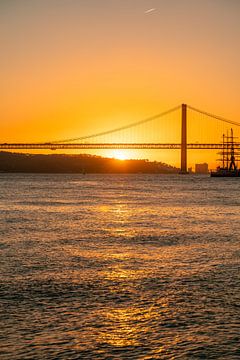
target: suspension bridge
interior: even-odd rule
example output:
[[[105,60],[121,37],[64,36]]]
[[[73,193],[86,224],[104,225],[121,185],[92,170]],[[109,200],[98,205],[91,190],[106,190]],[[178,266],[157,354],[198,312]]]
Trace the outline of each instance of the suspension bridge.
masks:
[[[187,156],[188,150],[224,150],[225,144],[220,141],[223,134],[234,128],[236,132],[240,130],[240,123],[195,108],[189,105],[182,104],[171,109],[147,118],[133,122],[127,125],[109,130],[85,136],[68,139],[33,143],[0,143],[0,150],[60,150],[115,149],[160,149],[164,150],[179,149],[181,153],[181,173],[187,173]],[[240,143],[236,142],[236,148],[240,151]]]

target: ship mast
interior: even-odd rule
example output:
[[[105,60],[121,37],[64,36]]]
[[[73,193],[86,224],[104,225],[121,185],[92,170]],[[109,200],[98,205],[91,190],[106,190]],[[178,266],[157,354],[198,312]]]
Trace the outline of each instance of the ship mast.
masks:
[[[236,166],[235,160],[234,145],[233,130],[232,128],[231,130],[231,144],[230,159],[230,163],[229,170],[236,170],[237,167]]]
[[[225,134],[223,134],[223,155],[222,162],[223,164],[222,163],[224,169],[225,167]]]
[[[229,140],[228,129],[227,131],[227,140],[226,145],[227,143],[226,155],[227,169],[229,169],[229,165],[228,167],[229,163]]]

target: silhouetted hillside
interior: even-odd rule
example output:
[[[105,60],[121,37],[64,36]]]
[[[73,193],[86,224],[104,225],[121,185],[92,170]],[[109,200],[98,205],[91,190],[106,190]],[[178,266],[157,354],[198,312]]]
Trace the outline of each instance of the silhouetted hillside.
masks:
[[[160,162],[151,162],[147,160],[126,160],[122,161],[111,158],[104,158],[99,156],[85,155],[87,154],[77,155],[46,155],[24,154],[5,152],[0,152],[0,172],[17,172],[40,173],[120,173],[175,173],[179,171],[179,169]]]

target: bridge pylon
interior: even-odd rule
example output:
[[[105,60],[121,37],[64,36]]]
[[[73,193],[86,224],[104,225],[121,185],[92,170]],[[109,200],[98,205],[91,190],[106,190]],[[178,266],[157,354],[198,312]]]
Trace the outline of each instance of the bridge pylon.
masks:
[[[182,104],[182,117],[181,136],[181,174],[185,174],[189,173],[187,171],[187,106],[186,104]]]

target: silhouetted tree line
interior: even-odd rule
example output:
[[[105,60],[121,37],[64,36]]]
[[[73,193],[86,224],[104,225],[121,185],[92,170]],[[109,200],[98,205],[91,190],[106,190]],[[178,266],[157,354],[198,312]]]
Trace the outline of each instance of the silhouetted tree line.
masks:
[[[52,155],[28,154],[4,152],[0,152],[0,172],[15,172],[38,173],[175,173],[179,171],[179,169],[164,163],[158,162],[151,162],[147,160],[125,160],[123,161],[112,158],[106,158],[98,156],[94,156],[85,154],[77,155],[65,155],[58,154]]]

